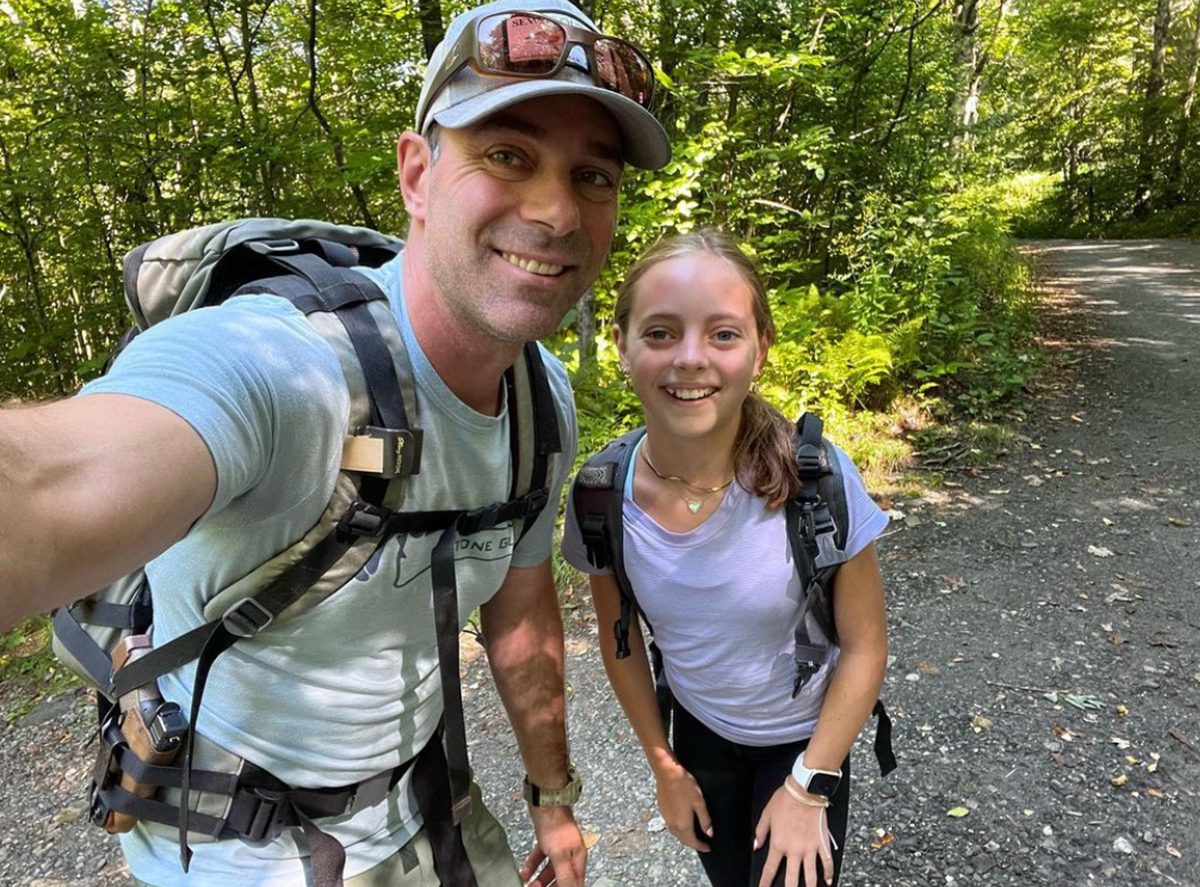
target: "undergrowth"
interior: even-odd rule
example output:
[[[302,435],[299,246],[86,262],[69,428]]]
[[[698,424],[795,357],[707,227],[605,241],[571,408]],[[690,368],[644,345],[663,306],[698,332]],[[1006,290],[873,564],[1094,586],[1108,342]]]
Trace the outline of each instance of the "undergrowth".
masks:
[[[8,723],[22,717],[41,701],[79,683],[78,679],[57,661],[51,647],[50,617],[46,616],[35,616],[20,623],[8,632],[0,636],[0,682],[4,687],[7,700],[5,709],[0,716]]]

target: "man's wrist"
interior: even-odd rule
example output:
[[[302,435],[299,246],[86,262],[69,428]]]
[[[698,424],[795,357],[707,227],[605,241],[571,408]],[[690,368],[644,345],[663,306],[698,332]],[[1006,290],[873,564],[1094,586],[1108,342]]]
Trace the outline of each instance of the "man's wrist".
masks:
[[[538,784],[533,782],[527,774],[524,779],[524,786],[523,791],[526,802],[533,807],[572,806],[578,799],[582,792],[582,781],[573,764],[567,763],[567,779],[559,786]]]

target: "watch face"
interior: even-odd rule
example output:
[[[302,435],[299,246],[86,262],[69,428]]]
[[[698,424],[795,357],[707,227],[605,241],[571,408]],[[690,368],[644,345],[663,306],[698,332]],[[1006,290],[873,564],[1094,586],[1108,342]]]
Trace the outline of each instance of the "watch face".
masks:
[[[841,781],[840,776],[821,773],[815,773],[809,782],[808,791],[813,794],[829,798],[835,793]]]

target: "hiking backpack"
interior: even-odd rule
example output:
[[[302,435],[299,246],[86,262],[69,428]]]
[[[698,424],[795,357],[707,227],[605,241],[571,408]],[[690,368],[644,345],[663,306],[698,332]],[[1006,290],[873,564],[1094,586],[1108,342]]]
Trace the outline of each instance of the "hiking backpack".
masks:
[[[800,492],[785,504],[786,533],[802,589],[799,618],[795,632],[793,699],[817,672],[829,655],[829,646],[838,644],[833,608],[833,582],[839,567],[847,560],[845,549],[849,520],[842,468],[828,441],[822,436],[823,424],[817,415],[807,412],[797,421],[794,451],[800,482]],[[626,482],[637,447],[646,432],[642,427],[619,437],[589,459],[578,472],[571,491],[575,515],[589,562],[598,569],[610,569],[619,591],[620,611],[612,630],[617,644],[616,655],[619,660],[630,656],[629,629],[635,611],[653,636],[653,628],[638,604],[635,590],[625,570],[623,505]],[[661,651],[651,638],[649,649],[659,709],[665,732],[669,735],[672,695],[664,675]],[[877,701],[873,713],[879,719],[874,750],[885,775],[897,766],[891,747],[891,722],[881,702]],[[806,623],[810,612],[829,644],[813,639]]]
[[[297,541],[226,588],[204,606],[204,624],[114,669],[112,653],[124,638],[149,631],[153,618],[151,594],[142,569],[55,613],[53,640],[57,656],[97,691],[100,751],[91,786],[91,819],[102,825],[112,812],[178,826],[182,865],[187,870],[189,829],[217,838],[271,839],[285,826],[301,826],[310,842],[315,884],[340,885],[344,851],[311,820],[359,808],[368,795],[381,800],[413,762],[345,789],[296,790],[250,764],[244,777],[192,769],[192,754],[201,699],[213,661],[229,647],[273,624],[301,615],[347,583],[388,537],[403,533],[440,533],[430,565],[444,710],[443,725],[417,757],[413,778],[419,806],[430,826],[439,871],[445,883],[475,884],[456,826],[469,810],[469,773],[458,670],[458,605],[453,551],[459,538],[509,522],[521,522],[521,538],[549,501],[549,460],[561,450],[557,411],[537,343],[526,344],[522,358],[506,373],[513,479],[509,500],[473,510],[403,512],[405,479],[420,471],[422,433],[407,420],[416,405],[411,365],[385,293],[352,265],[376,267],[399,255],[404,243],[371,230],[306,220],[248,219],[177,233],[140,246],[125,257],[124,291],[136,325],[119,343],[117,353],[141,330],[172,316],[251,293],[283,296],[300,310],[337,355],[351,395],[349,432],[332,498],[315,525]],[[137,757],[122,734],[119,699],[194,659],[198,662],[192,702],[177,764],[157,767]],[[123,774],[182,792],[179,808],[128,792],[120,783]],[[229,796],[223,815],[213,816],[189,810],[192,789]]]

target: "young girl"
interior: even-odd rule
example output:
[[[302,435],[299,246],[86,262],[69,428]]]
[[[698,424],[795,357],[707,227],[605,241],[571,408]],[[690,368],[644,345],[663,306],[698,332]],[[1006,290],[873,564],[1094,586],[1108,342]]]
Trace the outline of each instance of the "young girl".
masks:
[[[654,773],[659,809],[672,835],[697,851],[715,887],[755,887],[836,884],[840,867],[849,796],[849,749],[875,705],[888,654],[883,592],[873,541],[888,523],[846,455],[835,449],[844,476],[849,517],[844,562],[833,585],[834,618],[839,645],[795,697],[795,637],[802,591],[788,543],[784,504],[801,490],[794,454],[795,426],[751,390],[775,335],[764,288],[751,261],[730,238],[717,230],[704,230],[660,242],[632,268],[617,298],[614,334],[620,358],[644,410],[646,431],[634,455],[624,494],[624,567],[663,657],[665,676],[673,695],[673,743],[669,742],[659,715],[653,679],[635,614],[630,633],[632,655],[619,660],[611,631],[620,609],[619,589],[610,571],[598,571],[587,558],[573,506],[569,505],[564,540],[565,558],[590,576],[606,672]],[[826,640],[810,616],[810,635]]]

